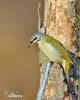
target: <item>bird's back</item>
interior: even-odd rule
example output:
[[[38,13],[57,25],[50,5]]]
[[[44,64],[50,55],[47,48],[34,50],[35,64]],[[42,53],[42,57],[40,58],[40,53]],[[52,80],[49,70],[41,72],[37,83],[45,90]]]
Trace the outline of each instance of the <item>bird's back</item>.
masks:
[[[43,52],[50,60],[51,61],[59,63],[63,64],[61,63],[63,63],[63,59],[67,60],[70,64],[72,61],[69,56],[68,53],[67,53],[65,48],[59,41],[52,37],[48,35],[45,35],[45,38],[40,41],[39,46],[39,47]]]

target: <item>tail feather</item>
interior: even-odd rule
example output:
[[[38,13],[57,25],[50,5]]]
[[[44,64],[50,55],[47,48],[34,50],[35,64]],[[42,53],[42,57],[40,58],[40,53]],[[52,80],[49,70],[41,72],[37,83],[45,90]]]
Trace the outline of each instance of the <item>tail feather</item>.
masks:
[[[62,65],[64,69],[64,73],[65,72],[68,83],[69,83],[69,71],[70,63],[68,61],[64,60],[63,59],[63,64]]]
[[[72,100],[78,100],[78,89],[80,82],[80,57],[75,55],[75,54],[69,51],[67,51],[68,54],[72,61],[72,63],[68,65],[66,61],[65,70],[65,71],[67,79],[69,78],[69,85],[68,89],[69,91],[72,95]],[[69,71],[69,72],[68,73],[68,71]],[[71,79],[72,79],[72,80],[71,81]]]

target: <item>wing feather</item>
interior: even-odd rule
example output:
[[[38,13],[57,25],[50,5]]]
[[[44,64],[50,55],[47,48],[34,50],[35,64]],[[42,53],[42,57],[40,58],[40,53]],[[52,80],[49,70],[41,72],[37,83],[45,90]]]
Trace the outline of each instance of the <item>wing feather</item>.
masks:
[[[67,52],[66,49],[62,44],[62,43],[59,42],[59,41],[52,37],[48,35],[46,35],[46,42],[51,43],[61,54],[63,58],[64,59],[68,61],[70,63],[72,63],[72,61]]]

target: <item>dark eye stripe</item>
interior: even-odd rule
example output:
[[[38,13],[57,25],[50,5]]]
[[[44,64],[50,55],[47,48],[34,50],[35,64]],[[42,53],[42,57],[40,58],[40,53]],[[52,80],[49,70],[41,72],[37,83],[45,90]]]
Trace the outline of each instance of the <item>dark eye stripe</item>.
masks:
[[[32,42],[38,38],[36,37],[31,41],[30,42],[30,43],[34,43]]]
[[[33,40],[33,41],[37,39],[37,38],[36,36]]]

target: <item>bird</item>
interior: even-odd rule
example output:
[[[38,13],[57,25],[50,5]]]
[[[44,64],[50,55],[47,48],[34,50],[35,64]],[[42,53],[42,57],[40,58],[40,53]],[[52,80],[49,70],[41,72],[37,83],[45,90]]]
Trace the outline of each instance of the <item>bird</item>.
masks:
[[[51,36],[44,33],[38,32],[34,32],[36,33],[33,33],[30,39],[30,44],[29,42],[28,48],[30,48],[33,44],[37,44],[39,48],[44,54],[45,55],[47,56],[50,62],[55,62],[62,65],[65,73],[66,75],[67,81],[69,81],[69,66],[70,62],[72,65],[73,63],[68,53],[66,48],[64,47],[62,43],[53,37],[51,37]]]

